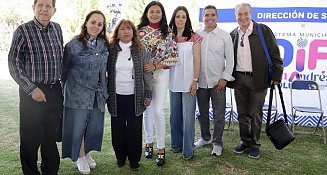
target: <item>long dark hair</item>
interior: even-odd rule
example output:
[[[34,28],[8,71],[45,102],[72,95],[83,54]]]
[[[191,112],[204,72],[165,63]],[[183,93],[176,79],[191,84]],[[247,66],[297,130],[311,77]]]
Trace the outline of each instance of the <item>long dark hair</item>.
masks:
[[[97,37],[99,38],[103,38],[105,41],[107,46],[109,46],[109,41],[107,37],[106,26],[106,20],[105,16],[102,12],[98,10],[93,10],[95,11],[91,11],[86,17],[84,22],[81,27],[81,30],[79,35],[77,35],[77,40],[81,42],[82,42],[83,46],[84,49],[88,49],[87,42],[84,38],[86,37],[87,38],[88,36],[87,31],[86,24],[90,18],[93,14],[100,14],[103,18],[103,28],[102,30]]]
[[[138,32],[134,24],[129,20],[122,19],[115,27],[114,32],[113,30],[112,36],[110,42],[110,49],[114,49],[118,46],[117,45],[119,42],[118,34],[120,26],[125,25],[130,26],[132,28],[133,32],[132,45],[136,48],[135,50],[139,52],[140,51],[144,50],[144,48],[141,42],[139,37]]]
[[[160,2],[156,1],[151,1],[146,7],[142,15],[140,22],[137,26],[138,29],[140,29],[145,26],[149,25],[149,21],[147,17],[147,14],[149,10],[149,8],[155,5],[158,5],[160,8],[162,13],[162,17],[159,23],[160,24],[160,28],[163,38],[165,38],[168,34],[168,28],[166,16],[165,11],[163,6]]]
[[[174,35],[177,36],[177,28],[175,22],[175,18],[177,14],[177,13],[179,10],[183,10],[186,14],[187,19],[186,20],[185,27],[182,35],[183,37],[187,37],[187,40],[190,40],[192,35],[194,32],[192,28],[191,20],[190,20],[188,11],[186,7],[182,6],[178,6],[174,11],[170,21],[169,26],[173,31]]]

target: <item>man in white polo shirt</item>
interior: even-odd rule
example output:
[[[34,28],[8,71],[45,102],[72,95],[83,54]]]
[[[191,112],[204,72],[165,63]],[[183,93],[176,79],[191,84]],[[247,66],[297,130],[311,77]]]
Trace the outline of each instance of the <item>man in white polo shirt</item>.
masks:
[[[209,104],[211,99],[213,111],[213,123],[214,121],[212,144],[213,144],[212,155],[218,156],[221,155],[223,147],[223,142],[222,138],[225,122],[226,86],[227,81],[233,81],[232,72],[234,65],[234,60],[232,40],[228,32],[221,29],[217,26],[217,20],[218,16],[216,6],[209,5],[204,8],[203,19],[205,25],[203,29],[197,32],[203,39],[201,43],[201,64],[197,96],[199,111],[200,115],[198,117],[201,133],[201,138],[195,143],[195,147],[201,147],[207,144],[211,143],[210,125],[209,116]]]

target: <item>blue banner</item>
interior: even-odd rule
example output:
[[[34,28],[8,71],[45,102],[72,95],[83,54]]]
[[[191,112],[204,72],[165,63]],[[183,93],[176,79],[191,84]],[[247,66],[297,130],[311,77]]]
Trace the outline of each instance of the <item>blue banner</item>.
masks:
[[[275,8],[258,8],[252,7],[252,19],[257,22],[310,22],[327,23],[327,8],[307,7],[297,7]],[[235,11],[234,7],[233,9],[218,9],[218,22],[236,22]],[[203,22],[203,8],[200,8],[200,12],[199,19],[200,22]]]

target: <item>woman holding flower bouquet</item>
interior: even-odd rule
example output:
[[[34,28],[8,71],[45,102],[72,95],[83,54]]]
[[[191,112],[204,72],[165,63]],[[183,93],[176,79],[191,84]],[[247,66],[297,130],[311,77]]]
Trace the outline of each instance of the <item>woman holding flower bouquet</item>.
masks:
[[[147,158],[152,158],[153,154],[153,129],[156,129],[157,152],[156,165],[161,166],[165,164],[165,113],[164,115],[165,100],[168,88],[169,80],[169,66],[178,64],[177,55],[177,43],[172,39],[173,33],[168,27],[165,11],[162,4],[156,1],[151,1],[146,7],[141,18],[140,24],[138,26],[139,34],[142,43],[145,47],[147,51],[152,53],[151,60],[149,63],[144,66],[144,72],[153,72],[153,91],[151,104],[147,108],[144,114],[143,121],[144,119],[145,139],[146,137],[145,156]]]

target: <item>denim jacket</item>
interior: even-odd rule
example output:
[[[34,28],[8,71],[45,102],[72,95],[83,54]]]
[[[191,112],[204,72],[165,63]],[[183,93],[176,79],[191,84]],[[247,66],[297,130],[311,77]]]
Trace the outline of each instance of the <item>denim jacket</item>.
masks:
[[[95,107],[97,107],[104,112],[106,99],[108,98],[107,87],[107,80],[106,69],[109,51],[104,39],[100,38],[97,39],[97,44],[98,45],[94,46],[88,43],[88,49],[84,50],[82,43],[75,38],[74,38],[65,46],[63,62],[63,71],[62,82],[64,90],[64,106],[73,108],[82,109],[86,109],[91,110]],[[97,100],[96,102],[97,106],[94,107],[95,101],[93,100]]]

